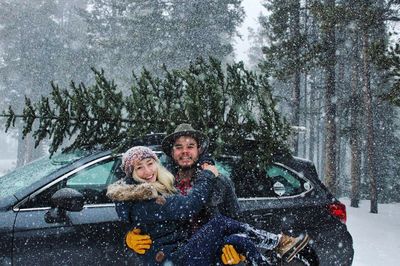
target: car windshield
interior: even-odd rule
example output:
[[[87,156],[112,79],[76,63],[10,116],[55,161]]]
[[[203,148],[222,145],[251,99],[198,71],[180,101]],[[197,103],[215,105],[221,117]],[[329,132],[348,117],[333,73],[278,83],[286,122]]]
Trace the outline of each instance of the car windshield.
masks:
[[[1,177],[0,178],[0,199],[16,194],[21,189],[28,187],[37,181],[49,174],[69,164],[70,164],[88,154],[86,153],[88,152],[79,151],[71,153],[61,153],[54,156],[50,158],[46,156],[36,160],[13,171]]]

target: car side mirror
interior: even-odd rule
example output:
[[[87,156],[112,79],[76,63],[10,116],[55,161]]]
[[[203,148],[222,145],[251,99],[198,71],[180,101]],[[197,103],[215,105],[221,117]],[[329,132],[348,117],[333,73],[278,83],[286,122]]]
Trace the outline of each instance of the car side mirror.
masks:
[[[84,197],[81,193],[74,189],[68,188],[62,188],[54,193],[51,198],[52,208],[46,213],[45,217],[45,221],[49,223],[64,222],[68,220],[66,215],[66,211],[70,211],[77,212],[81,211],[83,209],[84,201]]]
[[[52,206],[58,208],[68,211],[78,212],[82,210],[83,209],[84,201],[84,197],[81,193],[74,189],[70,188],[62,188],[54,193],[51,198]]]

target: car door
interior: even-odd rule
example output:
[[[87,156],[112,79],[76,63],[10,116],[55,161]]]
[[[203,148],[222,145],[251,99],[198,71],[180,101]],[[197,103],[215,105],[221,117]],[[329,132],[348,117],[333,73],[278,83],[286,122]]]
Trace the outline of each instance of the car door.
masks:
[[[28,200],[16,208],[17,214],[14,231],[13,260],[14,265],[54,265],[58,264],[67,265],[79,265],[90,264],[111,265],[127,260],[124,244],[124,235],[128,226],[120,222],[113,203],[105,195],[107,186],[116,180],[119,159],[110,156],[106,156],[90,162],[58,178],[30,196]],[[62,220],[47,219],[47,214],[51,209],[51,196],[60,188],[72,188],[83,194],[85,201],[84,208],[78,212],[67,212],[66,219]]]
[[[300,212],[307,210],[305,202],[309,200],[308,195],[312,193],[313,185],[299,173],[281,164],[272,164],[264,170],[254,169],[251,173],[237,172],[233,169],[231,176],[235,184],[236,192],[239,199],[240,211],[239,219],[244,222],[251,224],[259,228],[278,233],[283,231],[300,230],[305,228],[299,225],[299,220],[297,216],[297,210],[300,205],[302,209]]]

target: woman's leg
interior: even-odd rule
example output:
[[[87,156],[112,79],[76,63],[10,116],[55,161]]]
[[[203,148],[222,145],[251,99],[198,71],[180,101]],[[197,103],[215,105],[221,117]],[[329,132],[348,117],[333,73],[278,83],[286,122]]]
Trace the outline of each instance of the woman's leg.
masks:
[[[242,223],[242,228],[244,229],[244,233],[253,241],[256,246],[262,250],[272,250],[274,249],[278,246],[281,236],[280,234],[275,234],[261,229],[257,229],[252,226],[248,224],[247,224]]]
[[[273,250],[276,255],[289,263],[293,259],[295,255],[305,248],[308,243],[310,239],[307,233],[300,234],[299,236],[295,237],[283,234],[274,234],[261,229],[257,229],[248,224],[243,223],[241,228],[244,228],[244,235],[251,239],[252,243],[257,247],[259,251],[263,253]]]
[[[238,221],[219,215],[213,218],[206,224],[201,227],[188,241],[184,246],[180,247],[178,251],[173,254],[174,260],[185,262],[178,265],[215,265],[220,262],[221,250],[225,240],[224,237],[241,231],[241,225]]]
[[[271,250],[277,247],[280,239],[281,235],[272,233],[265,230],[255,228],[249,224],[243,223],[225,216],[220,215],[215,217],[208,223],[206,225],[217,228],[226,236],[240,233],[244,234],[251,239],[258,248],[265,250]]]

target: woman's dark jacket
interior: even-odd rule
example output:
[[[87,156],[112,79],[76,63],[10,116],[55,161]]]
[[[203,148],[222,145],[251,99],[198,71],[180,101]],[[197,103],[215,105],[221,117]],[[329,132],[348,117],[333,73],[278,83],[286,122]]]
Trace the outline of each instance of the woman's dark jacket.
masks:
[[[145,191],[152,185],[147,183],[141,184],[136,184],[134,195],[128,193],[126,187],[134,185],[135,181],[131,178],[124,178],[125,185],[122,181],[112,188],[113,192],[108,194],[113,200],[117,199],[121,201],[116,202],[116,209],[119,216],[123,221],[131,222],[132,228],[140,228],[143,234],[149,234],[153,242],[150,249],[143,255],[139,255],[144,265],[158,265],[155,259],[157,254],[161,251],[165,254],[166,259],[173,259],[175,264],[180,261],[179,256],[178,247],[185,244],[185,243],[192,233],[189,220],[200,212],[208,201],[216,179],[212,171],[204,170],[199,175],[192,190],[187,196],[177,195],[166,197],[164,203],[160,204],[160,198],[156,199],[147,199],[155,194],[150,191]],[[126,196],[112,197],[122,191]],[[136,202],[131,200],[137,198]]]

